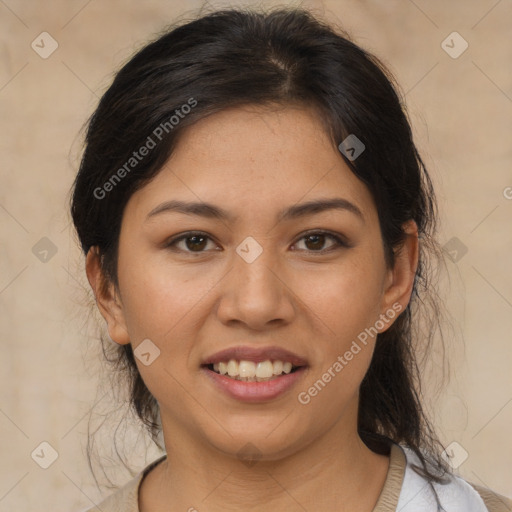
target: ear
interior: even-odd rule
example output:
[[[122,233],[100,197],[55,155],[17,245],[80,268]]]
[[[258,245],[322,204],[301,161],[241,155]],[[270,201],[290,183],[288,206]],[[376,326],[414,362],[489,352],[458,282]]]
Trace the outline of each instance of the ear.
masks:
[[[418,264],[419,250],[418,229],[414,220],[410,220],[403,224],[402,228],[406,235],[403,243],[400,247],[394,254],[394,267],[389,269],[386,279],[383,298],[381,308],[381,314],[397,319],[397,313],[404,311],[409,302],[412,292]],[[387,330],[394,321],[389,321],[384,329],[379,332]],[[392,315],[386,315],[387,312],[392,312]]]
[[[120,297],[113,283],[107,279],[103,272],[101,265],[101,258],[97,245],[89,249],[86,259],[86,271],[87,277],[95,296],[97,305],[108,326],[108,330],[110,338],[117,343],[123,345],[130,342],[126,325]]]

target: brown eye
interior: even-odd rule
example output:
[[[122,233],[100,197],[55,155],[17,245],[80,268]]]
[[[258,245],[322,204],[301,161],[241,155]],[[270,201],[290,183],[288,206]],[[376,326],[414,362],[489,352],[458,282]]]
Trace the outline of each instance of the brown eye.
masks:
[[[304,241],[305,250],[312,252],[324,252],[329,251],[338,247],[346,247],[347,245],[341,238],[332,234],[324,232],[316,232],[304,235],[299,241]],[[326,243],[329,239],[334,242],[326,248],[324,247]]]
[[[208,242],[213,240],[206,234],[202,233],[188,232],[166,242],[166,247],[172,250],[191,253],[200,253],[207,252],[206,248],[208,244]]]
[[[186,243],[187,248],[194,252],[201,251],[206,245],[205,241],[207,240],[207,237],[199,235],[193,235],[195,236],[191,236],[184,239]]]
[[[306,241],[306,247],[311,250],[315,250],[322,249],[325,243],[325,235],[321,234],[319,235],[309,235],[305,237]]]
[[[324,253],[342,247],[351,247],[343,238],[327,232],[316,231],[302,236],[297,243],[304,241],[305,248],[300,248],[298,250],[315,253]],[[207,248],[209,242],[213,242],[212,238],[205,233],[197,232],[188,232],[168,241],[165,246],[173,251],[199,254],[209,252]],[[331,244],[325,247],[328,240],[331,240]],[[213,250],[218,249],[214,244]]]

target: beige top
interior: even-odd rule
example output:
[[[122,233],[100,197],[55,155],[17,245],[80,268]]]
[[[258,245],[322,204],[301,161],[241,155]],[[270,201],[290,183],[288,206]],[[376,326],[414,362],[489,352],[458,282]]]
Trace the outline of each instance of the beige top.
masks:
[[[398,445],[393,443],[391,447],[390,463],[385,483],[373,512],[396,512],[405,472],[407,461],[403,449]],[[86,512],[140,512],[138,504],[138,493],[140,485],[143,479],[149,472],[154,467],[166,457],[164,456],[149,465],[135,477],[98,505],[87,510]],[[469,483],[477,491],[483,500],[489,512],[512,512],[512,500],[495,493],[489,489]]]

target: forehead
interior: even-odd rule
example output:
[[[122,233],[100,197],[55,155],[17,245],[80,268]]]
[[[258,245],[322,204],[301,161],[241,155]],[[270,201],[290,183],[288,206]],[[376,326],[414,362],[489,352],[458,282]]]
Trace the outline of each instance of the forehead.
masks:
[[[261,211],[281,210],[283,206],[318,198],[342,197],[356,204],[367,215],[372,215],[373,201],[367,188],[353,173],[342,158],[335,144],[330,140],[318,115],[313,109],[293,107],[268,108],[258,107],[239,107],[214,114],[197,122],[184,131],[171,157],[152,181],[133,195],[128,206],[147,213],[160,202],[175,198],[192,201],[203,201],[217,204],[237,215],[257,214]]]

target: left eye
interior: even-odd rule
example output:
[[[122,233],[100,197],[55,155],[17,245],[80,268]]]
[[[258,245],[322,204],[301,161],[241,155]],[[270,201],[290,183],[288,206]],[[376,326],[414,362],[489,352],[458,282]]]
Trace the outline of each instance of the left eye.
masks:
[[[347,245],[340,238],[332,234],[323,232],[313,232],[305,235],[298,240],[300,241],[305,240],[304,244],[309,251],[316,252],[322,252],[330,250],[334,248]],[[327,249],[323,248],[327,239],[330,239],[335,242],[330,246]]]

